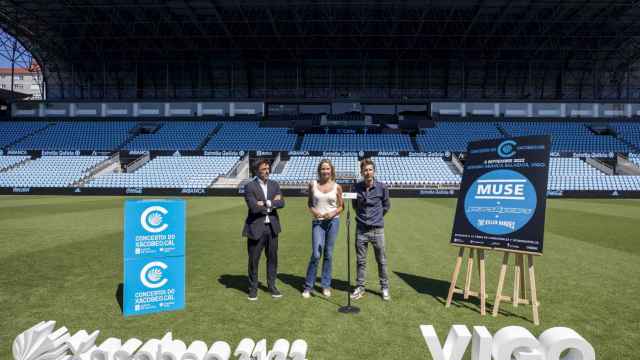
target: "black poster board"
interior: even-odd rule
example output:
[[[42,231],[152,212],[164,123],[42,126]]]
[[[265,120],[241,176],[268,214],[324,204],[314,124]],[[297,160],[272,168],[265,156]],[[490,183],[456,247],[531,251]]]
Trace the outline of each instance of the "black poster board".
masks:
[[[522,137],[471,142],[468,146],[468,157],[465,164],[451,238],[451,244],[520,251],[542,254],[550,147],[550,136],[530,136]]]

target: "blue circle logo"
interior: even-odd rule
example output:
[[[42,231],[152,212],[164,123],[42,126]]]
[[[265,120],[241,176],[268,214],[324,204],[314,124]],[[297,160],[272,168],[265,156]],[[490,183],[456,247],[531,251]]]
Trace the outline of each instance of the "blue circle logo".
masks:
[[[476,180],[470,187],[465,197],[464,208],[467,219],[478,231],[493,235],[502,235],[514,232],[525,226],[531,219],[536,211],[537,201],[537,195],[534,186],[524,175],[512,170],[495,170],[485,174]]]
[[[498,145],[497,149],[497,153],[500,157],[505,158],[511,157],[515,155],[517,143],[513,140],[506,140],[504,141]]]

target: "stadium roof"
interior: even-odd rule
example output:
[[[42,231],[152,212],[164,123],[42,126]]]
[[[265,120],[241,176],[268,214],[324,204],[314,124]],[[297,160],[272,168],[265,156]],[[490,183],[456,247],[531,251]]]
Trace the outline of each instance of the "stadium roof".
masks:
[[[640,7],[637,1],[540,1],[512,0],[418,1],[366,0],[344,1],[269,0],[257,1],[228,0],[216,1],[101,0],[97,1],[0,0],[0,26],[20,40],[34,55],[45,68],[45,73],[60,73],[74,63],[76,72],[95,71],[103,63],[127,65],[178,60],[229,59],[236,61],[305,61],[311,59],[372,59],[448,61],[454,59],[475,62],[552,62],[569,68],[573,64],[596,64],[599,69],[624,69],[640,58]]]

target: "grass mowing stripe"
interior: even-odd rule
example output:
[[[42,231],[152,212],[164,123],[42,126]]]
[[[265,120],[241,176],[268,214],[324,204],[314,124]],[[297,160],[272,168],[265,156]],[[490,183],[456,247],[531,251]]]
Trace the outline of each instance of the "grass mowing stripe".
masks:
[[[0,246],[7,248],[13,240],[25,244],[0,261],[0,319],[0,358],[10,358],[10,345],[17,333],[43,319],[54,319],[72,331],[102,329],[101,340],[108,336],[152,338],[173,330],[174,336],[189,342],[198,338],[212,344],[213,340],[226,340],[234,347],[242,337],[267,338],[270,344],[277,338],[305,338],[310,344],[309,359],[404,358],[428,358],[428,352],[418,330],[419,324],[433,324],[443,338],[451,324],[486,325],[492,332],[509,325],[519,325],[530,329],[535,335],[552,326],[572,327],[592,343],[602,359],[631,358],[640,339],[638,324],[640,305],[630,299],[640,288],[636,256],[640,244],[629,243],[630,251],[605,247],[596,242],[585,242],[596,223],[613,235],[638,238],[638,226],[618,227],[620,219],[613,216],[595,217],[554,207],[565,200],[550,200],[545,239],[545,255],[536,259],[542,326],[532,326],[530,307],[503,305],[499,317],[479,317],[477,300],[464,301],[456,295],[452,308],[445,309],[443,304],[457,250],[448,244],[456,199],[392,199],[392,210],[385,219],[392,299],[388,304],[379,298],[375,263],[370,253],[367,281],[372,291],[358,303],[363,313],[352,317],[339,314],[336,309],[345,302],[346,290],[345,226],[344,217],[334,253],[334,294],[329,300],[317,295],[308,300],[300,298],[300,289],[310,252],[310,221],[303,198],[289,198],[281,214],[284,230],[280,238],[279,286],[284,295],[283,299],[273,300],[262,290],[256,303],[246,301],[246,241],[239,236],[246,209],[241,197],[188,199],[187,278],[187,307],[185,311],[123,319],[115,300],[115,290],[122,277],[122,208],[108,208],[110,202],[124,203],[122,197],[92,197],[86,210],[104,201],[104,211],[82,211],[85,205],[84,197],[42,198],[46,207],[57,206],[62,210],[58,216],[24,217],[21,221],[11,220],[1,224],[9,235],[0,239]],[[487,254],[488,306],[492,303],[501,256],[497,251]],[[640,201],[612,202],[604,204],[621,204],[625,210],[607,211],[611,214],[640,209]],[[37,238],[47,234],[44,225],[49,225],[50,243]],[[12,200],[36,202],[40,199],[27,196]],[[0,219],[13,209],[0,208]],[[264,256],[259,277],[264,282]],[[477,287],[477,275],[474,271],[473,287]],[[578,210],[581,201],[571,200]],[[513,281],[508,276],[507,291]]]
[[[640,254],[640,247],[638,244],[638,221],[627,217],[612,216],[604,214],[598,215],[590,212],[586,212],[578,210],[565,210],[554,208],[547,209],[547,219],[546,230],[584,242],[589,242],[604,247],[621,250],[635,254]]]

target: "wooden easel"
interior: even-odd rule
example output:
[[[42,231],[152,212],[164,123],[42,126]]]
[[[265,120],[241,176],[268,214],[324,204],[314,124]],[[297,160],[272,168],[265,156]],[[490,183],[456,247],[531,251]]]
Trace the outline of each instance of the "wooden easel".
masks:
[[[539,325],[539,314],[538,310],[539,304],[537,297],[533,259],[534,255],[541,255],[539,254],[513,251],[504,251],[503,259],[499,276],[495,300],[493,307],[492,315],[496,317],[499,312],[500,301],[506,301],[511,302],[515,308],[520,304],[532,304],[533,319],[534,325]],[[513,295],[509,296],[502,295],[503,288],[509,260],[511,254],[515,255]],[[524,259],[525,254],[527,256],[530,293],[530,300],[527,299],[526,288],[525,264]]]
[[[460,246],[453,273],[445,307],[450,307],[454,293],[463,294],[464,299],[468,299],[470,295],[476,297],[480,300],[480,311],[481,315],[486,315],[486,293],[485,270],[485,248],[465,246]],[[467,265],[464,289],[460,289],[456,288],[457,279],[460,272],[465,249],[469,249],[469,254],[467,260]],[[471,291],[471,278],[473,270],[474,257],[476,261],[479,271],[480,287],[479,292]]]

